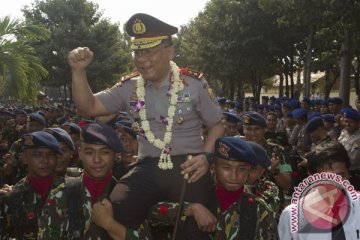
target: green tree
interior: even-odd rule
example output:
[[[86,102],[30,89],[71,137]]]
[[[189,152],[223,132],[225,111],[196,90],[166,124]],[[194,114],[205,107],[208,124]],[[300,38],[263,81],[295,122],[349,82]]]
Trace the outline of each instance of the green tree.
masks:
[[[119,25],[110,23],[108,19],[101,19],[102,13],[98,8],[98,5],[90,1],[82,0],[47,0],[41,1],[37,0],[31,7],[27,6],[23,11],[27,21],[34,21],[43,24],[50,30],[51,34],[50,39],[33,46],[39,54],[49,72],[48,77],[43,79],[42,84],[45,86],[71,88],[71,72],[67,63],[67,58],[68,52],[74,48],[81,46],[88,46],[94,53],[95,57],[93,62],[88,69],[88,73],[90,84],[95,91],[111,86],[118,79],[121,74],[127,73],[132,70],[131,57],[128,43],[119,29]]]
[[[38,86],[38,81],[47,75],[46,69],[42,65],[40,59],[38,58],[34,49],[31,45],[41,40],[45,40],[48,36],[48,32],[44,27],[27,22],[26,23],[17,19],[12,20],[7,16],[0,19],[0,75],[2,79],[1,84],[2,94],[6,99],[10,97],[14,100],[22,100],[25,102],[33,102],[35,99],[39,85]]]

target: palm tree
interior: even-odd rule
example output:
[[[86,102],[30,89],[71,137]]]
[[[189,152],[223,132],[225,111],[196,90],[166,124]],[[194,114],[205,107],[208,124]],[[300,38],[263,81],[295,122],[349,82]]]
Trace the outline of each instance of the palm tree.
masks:
[[[21,21],[17,19],[16,20],[12,20],[7,16],[0,19],[0,95],[7,97],[11,97],[16,100],[22,99],[20,100],[27,102],[31,102],[35,100],[38,88],[38,81],[47,75],[47,70],[42,65],[40,60],[36,55],[34,48],[30,45],[35,42],[45,40],[49,37],[49,33],[44,27]]]

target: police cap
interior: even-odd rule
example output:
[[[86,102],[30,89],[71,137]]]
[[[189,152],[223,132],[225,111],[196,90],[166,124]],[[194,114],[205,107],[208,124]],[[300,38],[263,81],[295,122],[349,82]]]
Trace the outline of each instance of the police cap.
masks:
[[[348,118],[358,121],[360,120],[359,112],[354,109],[349,107],[347,108],[343,108],[341,111],[341,113],[344,118]]]
[[[124,121],[122,120],[120,121],[116,121],[115,124],[116,127],[121,127],[125,132],[129,134],[134,138],[136,139],[136,135],[137,135],[135,131],[134,131],[132,127],[132,123],[128,121]]]
[[[126,22],[125,27],[127,33],[134,38],[132,41],[131,49],[136,50],[152,48],[161,44],[163,40],[170,39],[172,35],[178,32],[177,28],[162,21],[154,17],[147,14],[141,13],[136,13]]]

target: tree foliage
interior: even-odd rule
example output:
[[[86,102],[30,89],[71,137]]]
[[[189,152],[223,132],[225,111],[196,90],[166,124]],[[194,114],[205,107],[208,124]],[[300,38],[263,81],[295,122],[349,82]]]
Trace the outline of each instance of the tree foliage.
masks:
[[[39,86],[38,81],[47,75],[47,71],[42,65],[32,45],[33,44],[41,40],[46,40],[48,36],[48,32],[44,27],[28,22],[24,22],[17,19],[11,21],[10,17],[5,17],[0,19],[0,75],[2,80],[0,83],[2,91],[0,94],[6,99],[10,98],[14,100],[20,99],[24,102],[34,102]]]
[[[67,56],[69,51],[80,46],[88,46],[94,53],[94,60],[87,70],[90,84],[95,91],[111,86],[121,74],[131,71],[132,69],[130,52],[127,41],[119,29],[119,25],[110,23],[108,19],[102,19],[102,12],[99,10],[98,5],[90,1],[82,0],[47,0],[41,1],[37,0],[31,7],[27,6],[23,10],[26,20],[40,23],[46,26],[50,31],[50,39],[34,45],[34,47],[40,56],[49,72],[49,76],[41,81],[44,86],[61,87],[59,86],[71,87],[71,72],[67,63]]]

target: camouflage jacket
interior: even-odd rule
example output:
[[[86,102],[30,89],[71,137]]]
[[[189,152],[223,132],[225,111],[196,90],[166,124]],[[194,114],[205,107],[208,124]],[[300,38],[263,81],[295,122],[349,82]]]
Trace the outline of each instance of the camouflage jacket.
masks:
[[[72,236],[69,232],[69,216],[68,207],[68,200],[66,192],[66,186],[64,182],[51,190],[43,208],[39,223],[39,239],[72,239]],[[106,235],[105,231],[95,225],[91,220],[91,216],[92,202],[90,193],[83,184],[82,175],[80,176],[82,197],[83,214],[85,221],[84,235],[83,239],[100,240],[104,238],[102,236]],[[113,178],[112,182],[107,187],[97,200],[100,201],[108,197],[117,181]]]
[[[321,152],[326,148],[330,146],[335,143],[336,143],[336,141],[332,139],[331,139],[328,135],[325,139],[319,142],[315,143],[312,144],[311,148],[311,152],[313,152],[317,153]]]
[[[259,180],[255,186],[246,185],[245,191],[248,191],[254,194],[259,207],[258,212],[258,227],[257,232],[256,239],[261,240],[271,240],[278,239],[277,226],[278,221],[279,217],[279,204],[280,206],[279,190],[277,186],[274,182],[268,180],[267,176],[262,176]]]
[[[22,163],[21,159],[22,147],[21,139],[19,139],[13,143],[9,151],[13,156],[14,158],[12,164],[12,173],[8,176],[4,178],[4,182],[10,185],[16,184],[16,183],[22,179],[27,175],[27,171],[26,166]]]
[[[35,190],[30,184],[26,176],[14,186],[13,191],[5,195],[0,207],[0,239],[7,239],[11,238],[33,240],[38,239],[38,221],[46,198],[44,198],[39,194]],[[60,184],[60,179],[55,178],[52,185],[52,188]]]
[[[264,202],[252,194],[248,193],[243,193],[240,198],[229,207],[226,211],[222,211],[218,205],[216,212],[218,221],[216,231],[208,237],[213,240],[228,240],[239,239],[243,233],[245,233],[256,236],[257,228],[259,224],[259,220],[263,221],[272,214],[266,215],[263,210],[262,220],[259,211],[261,209],[259,205]],[[149,213],[147,220],[138,230],[127,229],[127,240],[140,239],[146,239],[144,240],[152,239],[149,233],[149,225],[153,227],[164,226],[172,226],[175,224],[179,203],[159,202],[157,205],[153,206]],[[253,216],[248,210],[252,208],[249,206],[253,206],[255,209],[256,216]],[[184,211],[181,217],[181,223],[178,225],[182,225],[186,218]],[[184,210],[188,207],[190,203],[186,202],[184,204]],[[255,237],[255,239],[267,239],[265,238],[261,238]],[[263,209],[267,209],[264,205]],[[244,231],[245,228],[249,231]],[[170,239],[170,235],[168,239]]]

